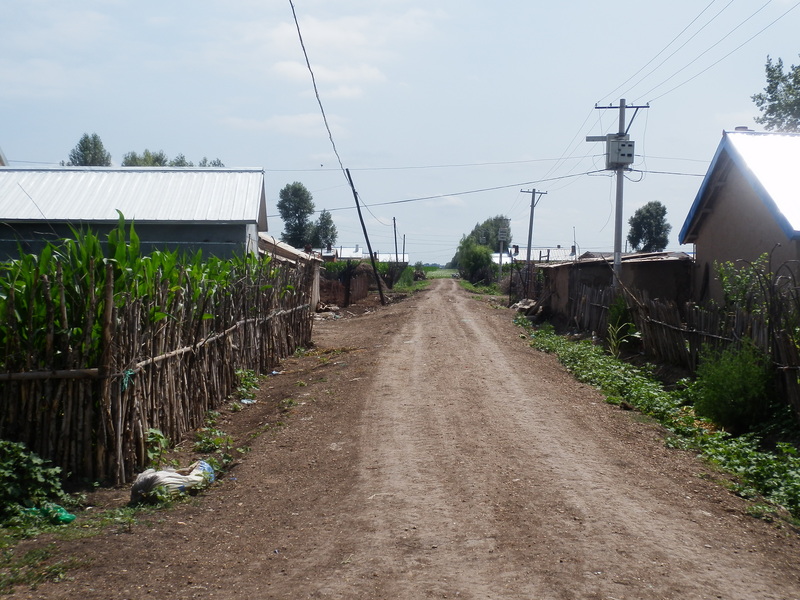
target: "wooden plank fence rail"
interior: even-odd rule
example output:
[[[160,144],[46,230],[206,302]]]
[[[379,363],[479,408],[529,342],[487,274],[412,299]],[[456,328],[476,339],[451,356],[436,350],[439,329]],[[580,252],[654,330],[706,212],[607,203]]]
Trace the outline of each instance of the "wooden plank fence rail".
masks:
[[[186,289],[177,293],[165,282],[153,297],[135,297],[130,293],[115,293],[114,272],[109,264],[103,298],[98,300],[88,279],[83,297],[90,314],[81,315],[81,327],[101,328],[102,350],[93,365],[85,362],[93,359],[86,346],[59,333],[69,327],[67,309],[52,302],[46,307],[45,352],[38,354],[22,335],[11,335],[0,348],[7,372],[0,374],[0,438],[25,442],[30,449],[75,476],[91,480],[125,483],[147,464],[146,432],[156,428],[174,443],[204,423],[208,412],[220,406],[235,391],[238,370],[268,373],[279,361],[310,342],[315,308],[310,305],[313,270],[302,265],[293,268],[277,266],[243,274],[222,289]],[[33,282],[50,299],[54,289],[67,287],[56,275],[56,281]],[[15,309],[14,287],[7,308]]]
[[[725,311],[705,309],[690,303],[681,308],[674,303],[649,298],[645,293],[625,290],[626,303],[636,329],[640,332],[643,352],[653,359],[684,367],[693,372],[697,369],[701,353],[706,349],[721,349],[740,346],[744,340],[749,340],[770,357],[777,370],[779,389],[800,419],[800,350],[797,342],[787,327],[771,331],[767,320],[763,315],[749,313],[740,309]],[[603,340],[607,333],[609,308],[615,296],[612,288],[593,288],[583,285],[572,305],[571,322],[584,331],[594,331]],[[781,322],[793,318],[790,313],[775,320]]]

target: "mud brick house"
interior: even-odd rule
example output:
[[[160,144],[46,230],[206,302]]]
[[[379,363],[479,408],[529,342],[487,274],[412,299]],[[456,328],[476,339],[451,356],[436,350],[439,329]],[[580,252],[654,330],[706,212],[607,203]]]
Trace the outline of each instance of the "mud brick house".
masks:
[[[756,260],[763,253],[771,253],[773,272],[783,265],[798,273],[797,261],[800,257],[800,134],[772,133],[739,130],[725,132],[678,237],[681,244],[695,244],[694,299],[699,302],[722,299],[722,290],[716,276],[715,263]]]
[[[37,253],[47,242],[74,236],[72,230],[93,230],[103,241],[111,229],[117,226],[120,211],[127,222],[133,222],[144,253],[159,250],[184,250],[191,253],[201,250],[204,256],[228,257],[246,252],[258,252],[258,233],[267,231],[267,214],[263,169],[126,167],[59,167],[55,168],[0,168],[0,261],[16,257],[20,247],[24,252]]]

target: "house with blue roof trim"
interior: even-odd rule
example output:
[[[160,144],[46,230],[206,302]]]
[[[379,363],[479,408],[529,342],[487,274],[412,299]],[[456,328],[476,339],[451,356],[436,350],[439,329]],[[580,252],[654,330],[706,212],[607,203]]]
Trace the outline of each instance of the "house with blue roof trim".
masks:
[[[725,132],[679,234],[680,244],[693,244],[695,258],[694,297],[696,301],[722,300],[722,291],[714,264],[728,261],[738,264],[755,261],[764,253],[770,253],[772,272],[785,267],[797,275],[800,256],[800,134],[763,132],[737,130],[732,132]]]

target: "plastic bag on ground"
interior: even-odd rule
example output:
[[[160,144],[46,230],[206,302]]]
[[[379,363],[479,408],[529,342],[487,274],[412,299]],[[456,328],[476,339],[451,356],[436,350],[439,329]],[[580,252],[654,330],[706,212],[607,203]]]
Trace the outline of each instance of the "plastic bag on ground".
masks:
[[[135,504],[146,500],[153,490],[160,486],[165,488],[171,495],[176,496],[187,492],[192,489],[198,489],[214,481],[215,476],[213,468],[206,461],[198,461],[184,469],[174,470],[170,469],[160,470],[148,469],[138,475],[132,484],[131,493],[131,503]]]

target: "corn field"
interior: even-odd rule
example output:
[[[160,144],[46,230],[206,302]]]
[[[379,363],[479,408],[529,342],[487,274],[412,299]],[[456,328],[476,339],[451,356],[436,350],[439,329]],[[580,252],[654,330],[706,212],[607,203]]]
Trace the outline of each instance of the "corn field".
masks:
[[[310,341],[315,307],[310,306],[312,269],[285,267],[270,259],[250,256],[232,260],[204,259],[200,254],[185,260],[176,253],[158,252],[141,257],[133,224],[126,231],[123,219],[104,245],[93,233],[75,232],[75,239],[49,246],[39,255],[25,255],[0,267],[0,438],[23,442],[33,451],[77,477],[120,484],[130,480],[147,462],[146,432],[154,427],[174,442],[203,423],[208,411],[217,408],[235,390],[238,369],[267,373],[282,359]]]

